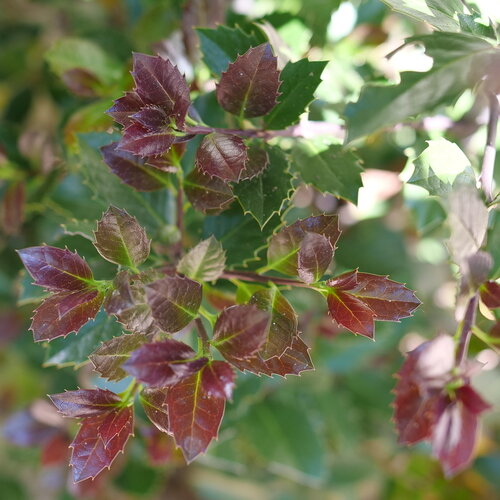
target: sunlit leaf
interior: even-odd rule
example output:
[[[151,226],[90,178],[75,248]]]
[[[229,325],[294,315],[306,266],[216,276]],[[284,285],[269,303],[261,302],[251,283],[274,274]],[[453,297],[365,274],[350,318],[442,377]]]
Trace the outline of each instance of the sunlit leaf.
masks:
[[[212,236],[200,242],[187,253],[179,262],[177,266],[177,271],[197,281],[211,281],[216,280],[220,277],[224,270],[225,264],[225,253],[220,243]]]
[[[82,390],[69,391],[58,394],[51,395],[50,398],[60,413],[65,417],[78,418],[98,415],[109,412],[117,407],[121,402],[120,397],[111,391],[103,389],[80,389]]]
[[[151,422],[162,432],[169,433],[169,422],[167,406],[167,396],[168,388],[155,389],[151,388],[144,388],[140,394],[140,400],[143,407],[144,411]]]
[[[201,379],[201,387],[208,397],[231,399],[234,386],[235,373],[231,365],[223,361],[210,361],[203,369]]]

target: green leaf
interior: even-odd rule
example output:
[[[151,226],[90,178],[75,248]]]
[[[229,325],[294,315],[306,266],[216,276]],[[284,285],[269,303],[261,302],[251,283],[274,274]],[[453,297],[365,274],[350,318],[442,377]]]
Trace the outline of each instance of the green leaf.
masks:
[[[360,174],[363,170],[357,157],[352,152],[345,150],[339,145],[332,145],[324,151],[318,151],[311,142],[303,142],[295,147],[293,151],[292,161],[304,182],[313,186],[324,193],[329,193],[335,196],[357,203],[358,195],[358,189],[363,186]]]
[[[401,83],[397,85],[365,85],[357,102],[348,104],[345,111],[348,130],[347,143],[385,127],[399,123],[423,112],[429,112],[442,105],[452,104],[464,90],[474,86],[488,70],[491,58],[495,51],[491,44],[474,36],[464,34],[435,32],[429,35],[416,36],[408,39],[407,43],[419,42],[424,45],[426,54],[434,59],[433,67],[428,72],[405,72],[401,74]]]
[[[470,162],[466,156],[457,145],[441,137],[440,139],[427,141],[428,146],[414,161],[414,171],[408,182],[419,186],[427,190],[429,194],[438,196],[443,195],[451,191],[454,182],[475,184],[475,179],[474,172],[471,167]]]
[[[268,41],[262,31],[256,27],[252,33],[242,31],[239,27],[235,28],[229,28],[225,26],[220,26],[215,29],[201,28],[196,29],[200,39],[200,48],[203,54],[203,58],[205,63],[214,74],[219,75],[236,59],[238,55],[244,54],[249,48],[257,46]]]
[[[179,262],[177,266],[177,271],[197,281],[210,281],[217,280],[224,270],[225,264],[225,253],[220,243],[213,236],[200,242],[187,253]]]
[[[265,118],[265,129],[283,129],[297,122],[300,116],[311,102],[314,98],[314,93],[316,89],[321,82],[321,75],[327,63],[326,61],[310,61],[306,58],[296,62],[288,62],[282,71],[280,77],[282,83],[279,89],[281,94],[278,99],[278,103]]]
[[[381,0],[395,11],[404,14],[420,21],[424,21],[441,31],[456,32],[461,32],[457,14],[464,12],[464,5],[461,0]]]
[[[280,148],[274,147],[266,147],[269,160],[269,164],[263,174],[249,180],[240,182],[234,186],[234,192],[245,213],[249,213],[259,224],[261,228],[267,224],[274,214],[280,214],[284,208],[285,203],[290,197],[293,188],[292,183],[292,176],[289,172],[289,164],[288,160]]]
[[[77,368],[88,361],[88,356],[101,345],[101,343],[121,334],[121,326],[113,316],[108,316],[104,311],[100,311],[94,320],[89,322],[81,328],[77,335],[68,336],[67,338],[53,340],[49,345],[47,349],[47,358],[43,366],[55,366],[59,367],[70,366]]]

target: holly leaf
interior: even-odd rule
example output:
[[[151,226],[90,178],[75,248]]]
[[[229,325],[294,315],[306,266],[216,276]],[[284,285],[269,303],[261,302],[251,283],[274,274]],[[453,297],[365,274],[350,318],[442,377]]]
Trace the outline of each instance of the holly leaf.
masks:
[[[413,291],[407,288],[402,284],[388,279],[388,277],[359,272],[356,270],[345,273],[326,282],[330,290],[327,297],[329,312],[332,318],[340,325],[356,334],[360,334],[369,338],[374,338],[374,321],[394,321],[398,322],[403,318],[411,316],[413,311],[420,305],[420,301],[416,298]]]
[[[231,400],[234,386],[235,373],[231,365],[223,361],[210,361],[203,369],[201,377],[201,388],[208,397],[223,398]]]
[[[433,66],[428,72],[405,72],[401,74],[401,82],[397,85],[375,85],[371,84],[364,86],[357,102],[348,104],[344,113],[347,119],[348,134],[346,139],[347,143],[378,130],[404,121],[411,117],[432,111],[439,106],[452,104],[464,90],[474,86],[488,70],[495,49],[486,41],[478,37],[462,33],[435,33],[408,38],[407,43],[420,43],[424,45],[426,54],[433,58]]]
[[[169,428],[175,440],[177,446],[180,447],[187,462],[193,461],[199,454],[204,453],[212,440],[217,436],[219,427],[224,413],[225,398],[215,397],[207,393],[202,382],[204,369],[184,379],[175,385],[169,388],[167,395],[167,405],[169,413]]]
[[[129,436],[133,434],[133,411],[131,406],[120,410],[126,413],[129,417],[124,423],[123,427],[109,440],[106,446],[99,432],[100,427],[107,416],[107,414],[90,417],[84,419],[78,432],[70,446],[72,449],[72,454],[70,464],[73,468],[73,478],[76,483],[87,479],[94,478],[106,468],[109,468],[119,452],[122,452],[128,440]]]
[[[174,143],[175,137],[171,129],[167,124],[162,128],[150,129],[138,122],[134,122],[127,126],[120,141],[118,142],[117,149],[144,158],[161,155],[167,152]]]
[[[41,286],[51,291],[77,291],[86,289],[93,280],[93,275],[91,270],[88,265],[77,253],[73,253],[68,250],[49,246],[38,246],[18,250],[18,253],[24,265],[34,280],[34,284]]]
[[[99,373],[101,377],[106,378],[111,381],[118,381],[128,376],[127,372],[121,367],[129,358],[132,352],[144,344],[147,340],[147,336],[136,333],[134,334],[124,334],[106,341],[89,356],[95,371]]]
[[[217,177],[204,174],[199,168],[195,168],[188,174],[184,180],[184,190],[188,199],[195,209],[206,214],[216,215],[228,208],[234,199],[233,192],[229,184]]]
[[[260,357],[264,360],[277,356],[278,357],[284,354],[288,347],[291,347],[298,334],[298,318],[292,306],[281,293],[277,287],[274,287],[266,289],[260,290],[253,294],[248,303],[257,306],[257,308],[270,314],[271,318],[268,324],[265,341],[259,350]]]
[[[170,184],[170,178],[169,174],[151,166],[148,164],[149,158],[144,159],[139,156],[118,149],[118,142],[115,142],[101,147],[102,156],[104,161],[115,175],[116,175],[126,184],[132,187],[138,191],[153,191],[165,188],[165,186]]]
[[[84,289],[71,292],[63,292],[57,293],[45,299],[42,303],[35,311],[30,328],[33,333],[35,342],[43,341],[45,340],[49,341],[58,337],[64,337],[73,332],[78,332],[83,325],[96,316],[104,300],[104,294],[94,289]]]
[[[141,382],[151,387],[161,388],[173,385],[180,380],[193,374],[200,370],[207,362],[207,358],[199,358],[194,350],[186,344],[172,339],[168,339],[162,341],[145,344],[140,347],[131,354],[128,360],[122,365],[124,370]]]
[[[250,145],[247,150],[247,159],[245,166],[240,175],[240,181],[248,180],[253,179],[258,176],[265,171],[269,163],[269,157],[267,151],[261,145],[251,144]]]
[[[273,235],[269,243],[267,255],[268,263],[268,267],[287,275],[297,276],[299,271],[299,261],[304,270],[311,264],[311,246],[317,246],[319,253],[325,244],[319,243],[317,239],[306,238],[307,233],[314,233],[325,237],[331,246],[332,256],[335,249],[335,245],[340,235],[337,216],[320,215],[297,221],[291,225],[283,228]],[[325,258],[320,261],[324,264]],[[303,275],[305,271],[301,271]]]
[[[266,43],[250,49],[230,64],[226,71],[222,73],[220,81],[216,89],[216,96],[219,103],[226,111],[241,117],[251,118],[266,115],[276,104],[276,100],[279,94],[278,89],[281,83],[280,78],[280,73],[277,68],[277,58],[273,55],[271,46]]]
[[[195,28],[200,38],[200,48],[203,55],[204,62],[214,74],[219,75],[236,59],[238,55],[246,53],[251,47],[255,47],[267,41],[266,37],[262,31],[256,27],[250,33],[243,31],[240,27],[232,28],[221,25],[214,29],[204,28]]]
[[[125,211],[112,206],[106,212],[97,224],[97,231],[95,231],[95,241],[94,245],[102,257],[111,262],[116,264],[135,268],[146,260],[149,255],[151,242],[148,238],[145,231],[140,225],[135,217],[132,217]]]
[[[243,209],[244,213],[250,213],[262,228],[270,221],[274,214],[280,214],[283,210],[288,200],[293,189],[292,182],[292,176],[289,172],[289,164],[286,157],[279,147],[268,147],[267,152],[269,160],[269,164],[262,174],[255,177],[249,180],[243,180],[233,187],[234,193]]]
[[[196,167],[203,173],[212,177],[216,177],[226,181],[233,181],[238,182],[247,160],[247,149],[242,139],[234,135],[218,133],[206,134],[198,148],[196,155]]]
[[[156,428],[165,433],[169,433],[169,422],[167,406],[167,398],[168,388],[157,389],[149,388],[145,388],[141,392],[139,397],[144,410],[150,421],[154,424]]]
[[[328,238],[320,234],[314,233],[307,233],[302,241],[301,248],[298,254],[297,273],[300,279],[306,283],[311,284],[317,282],[323,276],[330,264],[333,257],[334,250]]]
[[[357,156],[350,151],[344,149],[339,145],[331,145],[323,151],[318,150],[309,142],[302,141],[293,148],[292,164],[299,174],[304,183],[309,184],[324,193],[329,193],[357,204],[358,196],[358,191],[362,186],[362,180],[360,175],[363,170]]]
[[[119,396],[109,390],[103,389],[95,389],[91,390],[81,389],[82,390],[69,391],[48,396],[61,414],[66,417],[79,418],[100,415],[111,411],[121,404],[121,400]]]
[[[202,300],[202,288],[200,284],[192,280],[178,276],[168,276],[145,286],[148,304],[151,308],[152,314],[155,320],[162,329],[166,332],[173,333],[179,331],[190,323],[196,316]]]
[[[101,423],[98,429],[98,433],[106,449],[116,436],[125,428],[133,425],[133,406],[128,406],[123,408],[117,408],[106,414]]]
[[[139,111],[145,104],[139,95],[134,91],[125,92],[125,95],[114,101],[114,105],[105,112],[109,115],[118,123],[124,126],[130,125],[133,121],[131,116]]]
[[[222,274],[225,267],[225,253],[220,243],[212,236],[200,242],[187,253],[179,262],[177,266],[177,271],[197,281],[216,281]]]
[[[253,305],[236,305],[227,308],[222,311],[217,319],[214,328],[214,334],[211,343],[222,353],[224,357],[228,356],[232,358],[244,359],[249,357],[260,349],[266,340],[268,328],[271,318],[268,313],[259,309]]]
[[[487,281],[480,286],[480,296],[482,301],[488,308],[492,309],[500,307],[500,286],[497,282],[489,280],[491,281]]]
[[[280,77],[282,83],[279,88],[280,92],[277,104],[264,119],[265,128],[269,130],[276,130],[283,129],[297,122],[302,114],[313,100],[315,90],[321,82],[321,75],[328,61],[310,61],[307,59],[303,59],[296,62],[288,62],[281,72]]]

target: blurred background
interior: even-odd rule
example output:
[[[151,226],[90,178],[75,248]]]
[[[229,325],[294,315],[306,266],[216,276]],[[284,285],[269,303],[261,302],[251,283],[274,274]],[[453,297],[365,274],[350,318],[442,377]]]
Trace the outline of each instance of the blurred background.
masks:
[[[75,335],[46,344],[34,344],[28,329],[31,313],[42,295],[22,270],[14,249],[44,243],[75,250],[86,257],[98,278],[108,278],[112,271],[86,238],[109,201],[116,198],[114,179],[96,173],[101,163],[92,141],[113,124],[104,112],[130,85],[131,51],[157,52],[173,59],[190,82],[194,93],[213,90],[214,85],[200,55],[194,26],[214,27],[218,23],[243,26],[252,19],[269,36],[281,60],[329,60],[308,119],[320,122],[311,137],[323,126],[341,142],[345,103],[356,100],[364,81],[397,82],[401,71],[426,71],[433,62],[417,47],[409,47],[387,58],[409,36],[428,32],[426,25],[390,11],[381,1],[299,0],[0,0],[0,422],[4,431],[0,444],[0,496],[1,500],[94,498],[101,499],[313,500],[320,499],[500,499],[500,417],[497,410],[486,415],[474,465],[448,482],[425,444],[409,449],[398,445],[391,420],[394,378],[406,352],[440,332],[455,333],[456,268],[449,263],[445,242],[449,232],[441,205],[419,188],[401,183],[408,178],[408,161],[425,149],[426,140],[446,137],[460,144],[474,166],[479,163],[485,139],[486,104],[468,90],[453,107],[440,109],[431,117],[370,136],[356,146],[366,169],[357,207],[303,186],[297,190],[288,221],[314,213],[339,213],[343,232],[335,258],[335,274],[355,268],[407,283],[424,303],[413,317],[398,323],[377,323],[376,342],[337,329],[326,314],[326,308],[313,292],[302,289],[287,294],[300,316],[301,328],[317,371],[286,379],[239,374],[233,403],[228,404],[220,435],[207,454],[188,467],[169,440],[159,441],[142,429],[139,416],[136,434],[110,471],[92,483],[71,484],[68,474],[65,437],[51,435],[50,427],[62,427],[72,436],[76,427],[54,415],[44,395],[78,387],[110,386],[97,378],[85,360],[101,339],[113,337],[120,328],[102,316]],[[489,402],[498,408],[500,393],[497,353],[474,340],[470,352],[487,365],[474,383]],[[168,244],[174,231],[169,193],[153,194],[146,198],[162,217],[145,223],[156,245]],[[212,100],[200,98],[198,109],[207,123],[215,126],[220,112]],[[497,229],[487,245],[499,265],[500,233]],[[194,244],[199,238],[199,214],[187,221]],[[487,0],[493,17],[500,21],[500,7]],[[185,157],[186,169],[193,166],[189,150]]]

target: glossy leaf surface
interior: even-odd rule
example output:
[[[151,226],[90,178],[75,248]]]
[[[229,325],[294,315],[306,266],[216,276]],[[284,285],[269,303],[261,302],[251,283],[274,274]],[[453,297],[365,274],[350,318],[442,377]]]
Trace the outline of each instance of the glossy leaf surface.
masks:
[[[192,248],[179,262],[177,266],[177,271],[197,281],[213,281],[218,279],[224,271],[226,258],[221,244],[212,236],[202,241]]]
[[[69,391],[58,394],[51,395],[50,398],[60,413],[65,417],[80,418],[98,415],[109,412],[116,408],[121,402],[120,397],[111,391],[103,389],[95,389],[91,390],[85,389]]]
[[[234,386],[235,373],[231,365],[223,361],[210,361],[203,369],[201,377],[201,387],[208,397],[232,399],[232,395]]]
[[[500,286],[497,282],[493,281],[486,281],[480,288],[480,296],[482,301],[488,308],[492,309],[500,307]]]
[[[144,411],[151,422],[162,432],[169,433],[169,422],[167,404],[167,395],[168,389],[166,388],[159,389],[145,388],[140,392],[140,400],[143,407]]]

